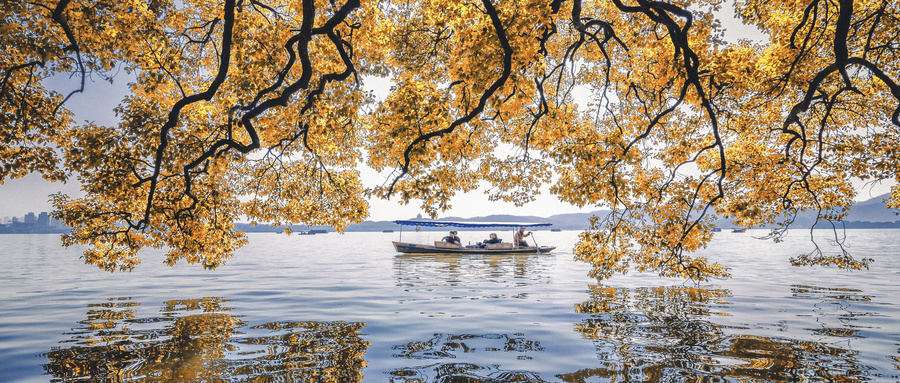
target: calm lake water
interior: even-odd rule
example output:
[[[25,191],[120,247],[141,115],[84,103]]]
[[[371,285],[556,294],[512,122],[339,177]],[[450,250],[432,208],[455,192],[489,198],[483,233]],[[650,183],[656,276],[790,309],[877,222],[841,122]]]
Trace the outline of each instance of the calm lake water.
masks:
[[[573,261],[572,251],[578,232],[535,232],[538,243],[559,246],[551,255],[488,256],[400,255],[389,245],[400,233],[332,233],[314,236],[250,234],[250,243],[218,270],[208,271],[193,265],[163,266],[161,252],[147,251],[135,272],[111,274],[81,263],[79,248],[64,249],[55,235],[0,235],[0,382],[184,382],[207,381],[264,382],[608,382],[637,381],[900,381],[900,230],[848,230],[850,252],[875,259],[873,270],[852,272],[828,268],[789,267],[788,258],[811,249],[808,231],[796,230],[780,245],[751,238],[763,232],[718,233],[704,254],[733,268],[734,278],[697,284],[634,273],[599,282],[586,277],[589,266]],[[403,241],[433,241],[443,233],[403,232]],[[463,242],[482,240],[488,232],[462,232]]]

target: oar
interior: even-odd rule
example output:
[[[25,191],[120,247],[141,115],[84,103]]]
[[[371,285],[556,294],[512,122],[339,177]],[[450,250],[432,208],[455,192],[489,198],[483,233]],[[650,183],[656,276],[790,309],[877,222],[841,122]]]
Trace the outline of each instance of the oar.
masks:
[[[532,231],[531,234],[533,240],[535,244],[536,251],[539,255],[541,253],[540,248],[537,243],[536,240],[535,236]]]

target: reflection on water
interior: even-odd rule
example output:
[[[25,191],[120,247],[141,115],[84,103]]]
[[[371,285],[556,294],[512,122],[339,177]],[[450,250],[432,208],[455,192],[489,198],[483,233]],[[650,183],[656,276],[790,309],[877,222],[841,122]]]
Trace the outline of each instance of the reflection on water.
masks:
[[[573,374],[560,376],[565,382],[583,382],[592,376],[617,381],[656,381],[666,378],[680,380],[705,380],[713,378],[774,381],[856,381],[869,380],[861,376],[874,374],[870,368],[860,364],[856,358],[857,352],[818,342],[788,338],[754,336],[728,333],[736,331],[714,323],[714,316],[727,314],[729,292],[725,290],[678,287],[661,287],[632,289],[591,286],[591,299],[578,305],[575,310],[589,315],[583,322],[576,325],[576,330],[595,343],[602,367],[583,370]],[[815,288],[798,286],[794,293],[805,294]],[[851,291],[841,292],[840,297],[863,298]],[[838,292],[831,290],[827,294]]]
[[[456,362],[450,361],[466,354],[505,353],[512,353],[517,360],[532,359],[531,353],[545,351],[538,341],[526,339],[523,334],[435,334],[433,338],[426,341],[418,341],[392,347],[396,352],[393,357],[417,360],[435,360],[436,363],[390,371],[391,382],[543,382],[538,373],[529,371],[509,371],[500,369],[497,365]]]
[[[0,383],[154,381],[303,382],[614,382],[665,381],[690,382],[873,381],[900,382],[900,334],[897,329],[900,288],[896,283],[899,247],[885,247],[878,261],[882,268],[864,273],[782,268],[777,253],[751,246],[746,236],[722,236],[718,249],[735,250],[736,278],[701,287],[663,287],[674,282],[632,274],[598,283],[585,275],[589,267],[572,261],[571,254],[561,251],[548,255],[397,255],[389,246],[379,250],[371,245],[383,240],[381,233],[357,233],[344,236],[260,236],[226,268],[210,272],[148,264],[149,269],[131,274],[107,274],[84,268],[72,251],[29,245],[26,250],[4,252],[4,267],[0,267]],[[44,241],[43,237],[0,237],[0,248],[6,249],[26,240]],[[569,249],[578,233],[564,233],[549,242]],[[181,297],[213,297],[171,301],[173,290]]]
[[[813,333],[819,335],[837,337],[852,337],[857,338],[861,337],[860,333],[868,328],[858,323],[861,318],[873,316],[871,312],[863,311],[856,311],[851,303],[860,302],[871,302],[871,297],[862,293],[862,290],[845,288],[833,288],[804,285],[795,285],[791,287],[793,297],[797,298],[818,300],[815,306],[815,314],[821,327],[810,329]],[[836,319],[838,323],[832,323],[830,319]]]
[[[862,295],[862,290],[845,288],[832,288],[803,285],[795,285],[791,288],[793,297],[804,298],[818,298],[840,301],[871,301],[871,297],[867,295]]]
[[[501,364],[492,362],[507,360],[525,361],[532,360],[534,354],[545,351],[539,340],[529,339],[522,333],[495,333],[481,334],[436,332],[429,340],[411,340],[405,344],[392,346],[394,358],[408,360],[411,366],[388,371],[392,383],[457,382],[544,382],[538,372],[504,369]],[[547,276],[541,272],[542,261],[551,257],[547,255],[468,255],[464,256],[449,254],[404,254],[394,256],[394,267],[397,284],[410,294],[400,300],[401,303],[413,300],[432,300],[440,297],[440,291],[451,294],[453,299],[464,297],[470,300],[490,300],[527,299],[527,293],[508,295],[510,289],[544,283]]]
[[[539,370],[512,369],[505,363],[543,358],[543,340],[516,333],[435,333],[430,337],[392,346],[394,360],[407,361],[408,366],[384,371],[393,383],[432,382],[503,382],[676,381],[738,380],[761,381],[863,381],[879,375],[857,360],[857,352],[831,344],[785,337],[768,337],[738,333],[741,329],[716,324],[716,317],[733,315],[729,310],[731,294],[728,290],[681,287],[619,288],[591,285],[589,299],[574,306],[574,311],[585,316],[573,329],[594,344],[598,363],[573,372],[547,376]],[[152,317],[139,316],[140,303],[127,298],[116,298],[88,306],[85,319],[78,322],[79,326],[64,334],[70,338],[44,355],[49,361],[43,366],[54,382],[94,381],[173,382],[220,381],[361,382],[369,342],[360,338],[364,323],[328,322],[270,322],[250,327],[244,318],[233,314],[222,297],[169,301]],[[870,300],[858,290],[797,285],[793,289],[794,298],[820,300],[824,307],[842,307],[839,314],[826,314],[851,321],[865,313],[852,312],[840,302]],[[827,326],[809,331],[833,337],[856,336],[846,328]]]
[[[497,383],[506,382],[537,383],[546,382],[537,374],[530,371],[509,371],[499,370],[494,366],[486,366],[468,363],[447,363],[426,366],[410,369],[397,370],[390,373],[392,383],[419,383],[432,382],[451,383],[455,382],[464,383]],[[433,381],[430,377],[434,377]]]
[[[544,351],[539,342],[525,339],[523,334],[487,334],[483,335],[463,334],[459,335],[449,334],[436,334],[433,338],[427,341],[417,342],[412,342],[402,346],[396,346],[392,349],[400,351],[394,357],[414,359],[444,358],[448,357],[455,358],[455,353],[469,353],[482,351],[493,352],[497,351],[504,352],[514,352],[522,354],[518,358],[528,358],[526,353],[536,351]]]
[[[370,343],[359,338],[363,323],[328,322],[274,322],[250,327],[223,305],[227,300],[215,298],[168,301],[158,317],[138,318],[134,310],[141,304],[126,298],[116,298],[102,303],[89,305],[86,319],[79,322],[81,326],[68,333],[72,338],[43,356],[50,360],[43,366],[54,382],[95,381],[167,382],[227,381],[278,381],[348,382],[361,380],[366,361],[362,358]]]
[[[435,287],[460,286],[469,286],[487,283],[495,285],[514,287],[527,286],[542,282],[546,277],[540,270],[541,259],[551,257],[550,255],[525,254],[511,255],[472,255],[446,254],[401,254],[394,256],[394,269],[398,285],[408,288],[408,291],[427,291]]]
[[[503,283],[518,286],[530,285],[540,281],[543,277],[536,269],[539,259],[550,257],[549,255],[524,254],[514,255],[470,255],[448,254],[399,254],[394,257],[394,266],[398,279],[398,285],[416,288],[440,286],[454,286],[465,285],[475,282]]]

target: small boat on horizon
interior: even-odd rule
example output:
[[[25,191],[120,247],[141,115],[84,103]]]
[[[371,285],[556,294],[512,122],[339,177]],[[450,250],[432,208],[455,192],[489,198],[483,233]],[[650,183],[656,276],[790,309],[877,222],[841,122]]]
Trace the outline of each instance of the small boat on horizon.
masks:
[[[497,243],[465,246],[456,244],[452,244],[442,241],[434,241],[434,244],[421,244],[398,241],[391,241],[397,252],[409,254],[438,253],[481,254],[541,254],[548,253],[556,248],[555,246],[538,246],[532,235],[535,246],[516,246],[512,243]],[[409,220],[398,220],[394,222],[402,226],[413,226],[420,227],[424,226],[437,227],[468,228],[504,228],[537,227],[551,226],[551,223],[527,223],[505,222],[477,222],[455,221],[431,221]],[[400,235],[402,240],[402,229]]]

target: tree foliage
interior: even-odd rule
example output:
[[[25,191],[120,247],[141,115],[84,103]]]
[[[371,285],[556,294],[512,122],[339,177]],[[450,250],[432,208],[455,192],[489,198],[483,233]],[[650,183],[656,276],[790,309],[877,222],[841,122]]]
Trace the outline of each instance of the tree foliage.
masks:
[[[167,247],[169,264],[182,260],[212,268],[224,262],[246,239],[232,223],[243,216],[258,222],[324,224],[340,228],[368,217],[366,197],[391,198],[407,203],[418,201],[430,215],[447,208],[453,195],[488,185],[491,199],[527,204],[545,184],[562,200],[578,206],[612,207],[612,215],[597,218],[576,246],[576,258],[591,263],[598,278],[631,269],[698,278],[727,275],[727,268],[691,254],[709,241],[714,216],[726,216],[742,227],[768,226],[776,240],[802,211],[813,211],[824,224],[838,224],[855,196],[853,181],[895,181],[900,177],[897,138],[900,128],[900,4],[885,0],[805,0],[797,2],[744,1],[731,3],[737,18],[766,34],[768,42],[724,41],[719,1],[575,0],[387,1],[353,0],[152,0],[36,0],[2,3],[0,70],[0,181],[37,171],[50,180],[77,179],[83,186],[85,197],[54,196],[55,215],[73,228],[65,244],[87,244],[86,261],[109,270],[133,268],[141,247]],[[116,126],[75,122],[65,103],[96,79],[112,81],[122,70],[134,76],[130,94],[118,104]],[[817,251],[792,259],[795,264],[834,264],[850,268],[867,267],[867,260]],[[374,77],[390,78],[394,85],[383,100],[365,91],[363,82]],[[392,174],[383,184],[364,185],[357,170],[362,165]],[[69,78],[77,90],[65,95],[47,87],[48,79]],[[889,204],[900,207],[900,189],[894,187]]]

